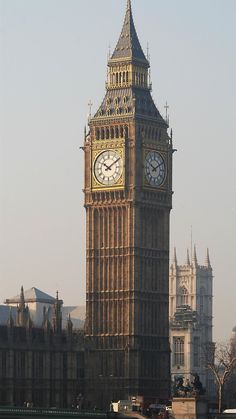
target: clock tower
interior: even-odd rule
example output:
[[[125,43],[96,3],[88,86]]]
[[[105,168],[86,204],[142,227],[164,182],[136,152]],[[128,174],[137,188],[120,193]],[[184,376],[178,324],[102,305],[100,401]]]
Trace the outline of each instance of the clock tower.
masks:
[[[86,349],[86,398],[97,406],[106,407],[111,400],[119,400],[137,396],[152,400],[168,400],[170,380],[168,308],[169,278],[169,219],[172,202],[172,140],[168,133],[168,125],[159,112],[152,98],[148,60],[144,54],[139,41],[134,24],[130,0],[128,0],[123,27],[116,47],[108,62],[108,71],[105,96],[98,110],[89,122],[89,133],[85,135],[84,149],[85,153],[85,186],[84,190],[86,214]]]

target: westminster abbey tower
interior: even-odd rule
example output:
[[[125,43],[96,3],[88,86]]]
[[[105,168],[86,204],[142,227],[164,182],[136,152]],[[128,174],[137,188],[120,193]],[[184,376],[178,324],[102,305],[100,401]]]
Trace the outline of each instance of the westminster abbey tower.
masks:
[[[85,186],[84,190],[86,214],[86,306],[87,316],[85,333],[86,337],[86,397],[99,407],[113,401],[137,396],[162,400],[169,398],[169,387],[170,383],[168,311],[169,273],[169,219],[172,202],[172,140],[168,134],[168,123],[161,116],[152,99],[149,71],[149,62],[142,50],[134,25],[130,0],[128,0],[124,22],[120,37],[114,51],[108,62],[108,74],[105,97],[97,112],[89,121],[89,132],[85,137],[84,147],[85,155]]]

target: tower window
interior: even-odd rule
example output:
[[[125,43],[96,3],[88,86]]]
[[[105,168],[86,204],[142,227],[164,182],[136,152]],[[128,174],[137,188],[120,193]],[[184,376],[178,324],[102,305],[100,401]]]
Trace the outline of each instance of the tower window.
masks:
[[[188,292],[186,288],[184,287],[181,288],[180,301],[180,305],[188,305]]]
[[[115,127],[115,137],[118,138],[119,138],[119,131],[118,127]]]
[[[174,356],[173,363],[174,366],[184,366],[184,337],[173,337],[173,352]]]
[[[109,130],[110,129],[106,128],[106,139],[109,139]]]
[[[96,131],[96,139],[99,140],[100,138],[100,131],[98,128]]]
[[[103,127],[101,130],[101,139],[103,140],[105,136],[104,129]]]
[[[111,131],[111,137],[113,140],[114,136],[114,128],[112,126]]]

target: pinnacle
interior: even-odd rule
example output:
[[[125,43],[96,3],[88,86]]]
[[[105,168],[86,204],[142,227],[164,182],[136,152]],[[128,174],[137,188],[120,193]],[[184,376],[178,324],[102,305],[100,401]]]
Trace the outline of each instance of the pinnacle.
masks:
[[[131,0],[127,0],[127,5],[125,17],[121,33],[117,44],[114,52],[111,58],[116,60],[125,58],[126,59],[136,59],[140,60],[145,61],[145,64],[149,65],[149,64],[144,54],[138,38],[133,19],[132,12]]]

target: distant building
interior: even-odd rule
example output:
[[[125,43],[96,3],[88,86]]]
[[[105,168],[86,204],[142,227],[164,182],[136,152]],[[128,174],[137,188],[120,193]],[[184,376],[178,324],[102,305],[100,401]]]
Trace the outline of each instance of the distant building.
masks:
[[[57,407],[71,407],[73,403],[77,405],[83,402],[84,384],[84,330],[73,330],[73,325],[69,312],[65,327],[63,330],[62,300],[50,296],[34,288],[26,292],[26,300],[22,288],[19,296],[6,300],[7,305],[0,307],[0,405],[16,405],[21,406],[27,402],[32,402],[34,406]]]
[[[213,275],[208,250],[204,266],[200,266],[197,260],[196,249],[195,247],[191,262],[188,252],[185,265],[178,265],[177,261],[176,250],[170,269],[170,335],[171,357],[171,369],[172,381],[181,376],[186,380],[193,380],[191,373],[195,373],[199,374],[201,380],[209,395],[213,386],[213,378],[210,373],[205,367],[205,351],[209,343],[212,343],[212,300],[213,300],[212,287]]]
[[[230,375],[226,381],[225,385],[224,394],[224,400],[226,403],[227,407],[231,408],[235,408],[236,404],[236,365],[235,367]],[[231,358],[236,357],[236,326],[234,326],[232,330],[231,336],[230,339],[229,346]]]
[[[30,288],[29,290],[24,291],[22,286],[20,294],[12,298],[8,298],[4,301],[5,305],[0,305],[0,324],[5,324],[9,316],[9,311],[11,308],[12,316],[15,322],[17,319],[17,308],[20,305],[22,297],[22,292],[24,295],[24,300],[26,308],[29,312],[30,319],[35,327],[41,327],[43,323],[45,315],[45,313],[51,322],[53,314],[53,310],[56,299],[48,294],[40,290],[35,287]],[[63,306],[63,302],[64,301],[60,300],[61,304],[62,320],[62,328],[65,329],[67,325],[67,321],[69,316],[75,329],[79,329],[83,327],[85,320],[85,313],[86,311],[85,306]]]

